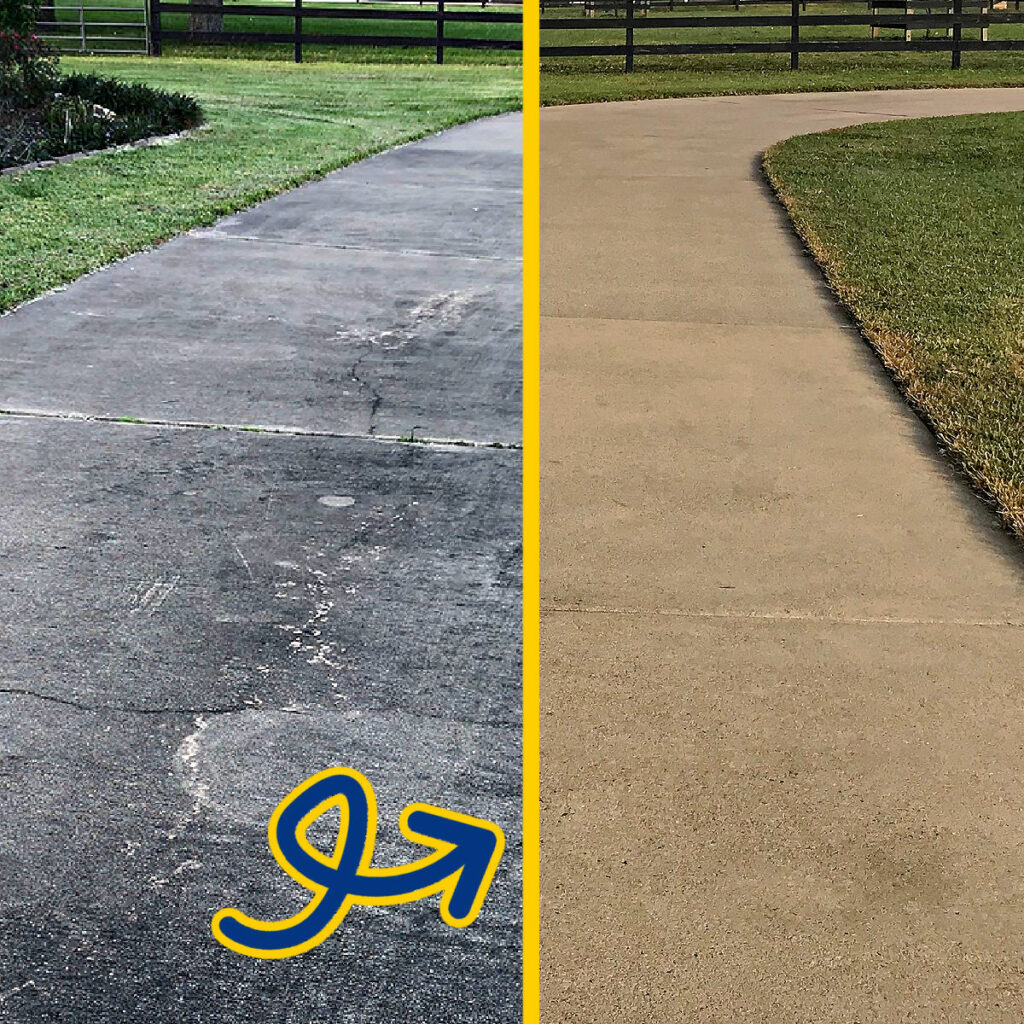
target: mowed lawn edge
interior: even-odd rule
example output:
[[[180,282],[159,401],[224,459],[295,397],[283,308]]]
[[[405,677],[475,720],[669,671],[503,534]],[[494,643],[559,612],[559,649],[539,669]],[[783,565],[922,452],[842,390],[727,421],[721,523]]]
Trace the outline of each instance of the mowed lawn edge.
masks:
[[[756,70],[737,69],[651,70],[597,72],[582,70],[576,72],[541,70],[540,105],[546,107],[606,102],[618,102],[695,97],[904,90],[908,89],[1021,87],[1024,83],[1024,58],[1005,54],[991,54],[983,65],[954,72],[947,67],[906,66],[907,54],[895,54],[900,62],[890,67],[874,66],[846,66],[837,62],[834,66],[792,72],[781,68],[767,67]],[[933,55],[909,54],[914,58]]]
[[[766,177],[841,304],[849,312],[903,394],[976,490],[993,505],[1007,526],[1024,540],[1024,208],[1019,199],[1024,180],[1024,112],[884,122],[792,138],[768,148],[761,163]]]
[[[0,178],[0,314],[117,259],[138,252],[375,153],[474,119],[521,109],[521,73],[518,68],[490,66],[425,67],[320,63],[305,65],[217,59],[75,58],[62,61],[66,70],[80,70],[195,96],[204,107],[205,125],[172,145],[100,154],[70,163]]]

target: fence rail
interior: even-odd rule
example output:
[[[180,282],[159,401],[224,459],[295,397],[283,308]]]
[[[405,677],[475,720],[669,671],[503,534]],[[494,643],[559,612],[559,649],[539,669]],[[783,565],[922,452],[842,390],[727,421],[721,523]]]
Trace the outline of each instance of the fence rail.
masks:
[[[304,46],[342,46],[420,48],[431,50],[438,65],[444,62],[446,50],[522,51],[522,38],[506,38],[512,31],[487,33],[486,26],[522,24],[522,0],[376,0],[333,3],[329,0],[294,0],[290,3],[219,3],[214,0],[198,0],[194,3],[157,0],[125,0],[117,6],[88,0],[43,0],[36,28],[52,48],[63,53],[108,53],[161,55],[165,40],[200,45],[291,44],[295,61],[302,62]],[[410,24],[421,23],[425,31],[410,31]],[[451,25],[467,26],[460,31],[445,30]]]
[[[633,71],[636,55],[707,54],[790,54],[790,68],[797,70],[801,53],[897,52],[901,51],[950,52],[952,69],[960,69],[963,51],[990,50],[1024,50],[1024,38],[989,39],[989,27],[997,25],[1024,25],[1024,13],[1018,9],[994,11],[986,0],[952,0],[919,4],[911,0],[868,0],[866,13],[808,14],[808,0],[791,0],[789,14],[773,15],[712,14],[708,15],[676,15],[670,12],[689,6],[688,0],[588,0],[582,5],[590,18],[540,17],[540,31],[583,32],[623,32],[622,43],[541,45],[540,57],[623,56],[625,71]],[[673,29],[734,29],[749,27],[773,27],[789,30],[788,38],[764,41],[636,42],[637,31],[647,34]],[[807,39],[800,30],[830,26],[862,26],[872,30],[864,39]],[[694,0],[694,7],[728,7],[734,10],[768,4],[778,6],[780,0]],[[834,3],[850,6],[850,0],[809,0],[816,5]],[[879,36],[882,29],[899,29],[902,35],[887,38]],[[670,11],[669,16],[646,16],[657,9]],[[977,37],[964,36],[965,30],[979,33]],[[917,31],[925,32],[925,38],[913,38]],[[600,12],[611,12],[612,17],[597,17]],[[931,36],[932,30],[942,30],[940,35]]]
[[[447,8],[445,0],[433,0],[427,9],[411,10],[409,0],[394,7],[332,7],[306,4],[301,0],[279,5],[166,2],[162,0],[149,0],[149,18],[151,26],[151,53],[159,57],[164,42],[169,40],[199,44],[223,45],[259,43],[292,43],[295,63],[302,62],[304,46],[374,46],[434,49],[436,64],[443,64],[446,49],[522,51],[522,40],[449,35],[444,31],[448,24],[522,24],[522,10],[454,10]],[[249,30],[245,31],[166,29],[162,18],[166,15],[210,16],[289,19],[293,23],[291,32]],[[432,23],[434,30],[432,34],[404,35],[333,33],[309,28],[309,22],[354,20],[405,23],[413,22]],[[496,6],[521,8],[523,0],[490,0]],[[486,7],[487,0],[482,0],[481,7]]]
[[[149,46],[149,10],[146,0],[116,6],[96,6],[86,0],[71,0],[57,6],[53,3],[41,5],[37,29],[51,49],[60,53],[107,54],[147,54]]]

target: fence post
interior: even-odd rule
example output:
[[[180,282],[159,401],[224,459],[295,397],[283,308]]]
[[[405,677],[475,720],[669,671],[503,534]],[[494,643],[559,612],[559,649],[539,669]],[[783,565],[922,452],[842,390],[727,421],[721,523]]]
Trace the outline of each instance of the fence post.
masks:
[[[954,10],[954,16],[952,50],[952,60],[951,64],[952,70],[959,70],[961,66],[961,59],[962,17],[963,9],[962,0],[954,0],[953,8]]]
[[[444,60],[444,0],[438,0],[437,5],[436,40],[436,64],[441,65]]]
[[[154,57],[160,57],[162,53],[161,24],[161,11],[160,0],[148,0],[149,10],[149,54]]]
[[[625,72],[632,72],[634,64],[634,8],[635,0],[626,0],[626,45]]]
[[[301,63],[303,58],[302,51],[302,0],[294,0],[294,63]]]
[[[800,34],[799,30],[800,8],[800,0],[792,0],[791,9],[791,37],[790,70],[799,70],[799,42]]]

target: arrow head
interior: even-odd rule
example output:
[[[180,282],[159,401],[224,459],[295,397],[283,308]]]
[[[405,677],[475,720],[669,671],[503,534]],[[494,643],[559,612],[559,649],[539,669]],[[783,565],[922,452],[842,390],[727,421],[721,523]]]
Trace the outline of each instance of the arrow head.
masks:
[[[440,912],[446,923],[454,927],[466,927],[477,917],[504,850],[505,840],[502,830],[492,822],[425,804],[412,804],[404,810],[400,822],[403,833],[411,840],[438,849],[446,849],[445,862],[453,866],[441,901]]]

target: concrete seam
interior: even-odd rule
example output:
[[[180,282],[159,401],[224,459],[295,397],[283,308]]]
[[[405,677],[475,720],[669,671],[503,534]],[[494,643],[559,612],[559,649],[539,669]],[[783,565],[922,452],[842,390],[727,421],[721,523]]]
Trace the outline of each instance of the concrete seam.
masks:
[[[723,620],[745,620],[775,622],[814,622],[857,625],[890,625],[1024,628],[1024,621],[988,619],[964,619],[932,617],[867,616],[850,616],[838,614],[796,611],[741,612],[674,609],[652,609],[639,607],[542,605],[541,610],[543,614],[615,615],[637,617],[662,617]]]
[[[119,425],[143,426],[187,430],[208,430],[284,436],[361,440],[378,443],[399,444],[429,447],[514,450],[522,450],[522,443],[458,438],[421,437],[344,432],[266,425],[233,424],[196,421],[181,421],[128,417],[0,408],[0,417],[31,419],[44,419],[71,422],[99,423]]]
[[[196,228],[186,233],[190,237],[197,239],[225,240],[313,249],[379,253],[389,255],[431,257],[478,262],[494,262],[521,263],[523,259],[509,256],[484,256],[414,249],[391,249],[384,247],[291,241],[282,239],[272,239],[249,235],[235,234],[215,228]]]

